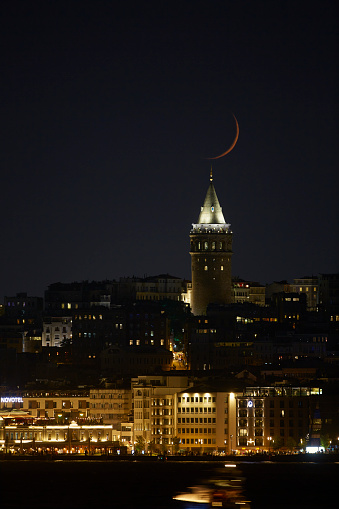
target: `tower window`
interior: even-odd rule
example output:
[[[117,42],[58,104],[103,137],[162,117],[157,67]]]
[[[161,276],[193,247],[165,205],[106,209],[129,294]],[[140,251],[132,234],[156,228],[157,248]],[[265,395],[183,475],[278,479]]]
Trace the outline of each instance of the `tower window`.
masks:
[[[208,250],[208,243],[206,240],[204,243],[204,249],[207,250]]]
[[[211,206],[211,211],[214,212],[214,206]]]
[[[208,266],[206,264],[204,267],[205,272],[206,271],[208,270]]]
[[[221,265],[220,270],[223,271],[224,269],[223,265]]]
[[[223,242],[219,242],[219,249],[222,250],[223,248]]]
[[[216,248],[216,243],[214,242],[212,242],[212,250],[215,250]]]

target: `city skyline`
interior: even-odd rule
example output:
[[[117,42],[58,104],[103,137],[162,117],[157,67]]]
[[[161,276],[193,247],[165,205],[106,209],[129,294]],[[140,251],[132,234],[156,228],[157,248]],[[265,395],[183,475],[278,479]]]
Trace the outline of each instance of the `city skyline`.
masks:
[[[226,2],[158,5],[154,4],[112,7],[109,2],[93,2],[51,4],[12,2],[3,8],[1,108],[2,121],[0,294],[9,296],[21,292],[40,296],[51,283],[111,279],[167,273],[190,280],[189,231],[197,220],[209,183],[210,161],[206,159],[227,149],[235,138],[234,113],[239,123],[240,134],[236,147],[223,158],[212,162],[215,188],[227,223],[233,231],[233,275],[265,284],[277,280],[288,280],[313,274],[338,272],[337,133],[338,135],[336,17],[332,2],[323,2],[321,12],[314,1],[304,7],[277,2],[273,5]]]

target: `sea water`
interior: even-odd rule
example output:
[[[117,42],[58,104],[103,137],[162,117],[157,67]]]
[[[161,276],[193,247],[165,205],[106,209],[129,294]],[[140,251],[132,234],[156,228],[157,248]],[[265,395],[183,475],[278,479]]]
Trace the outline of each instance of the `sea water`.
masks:
[[[0,464],[0,508],[5,509],[113,509],[181,509],[180,503],[172,499],[175,494],[208,478],[216,467],[223,467],[223,462],[193,461],[181,462],[105,461],[76,461],[2,460]],[[244,485],[246,499],[251,501],[251,509],[298,509],[305,508],[309,509],[336,508],[338,504],[336,492],[339,475],[339,463],[249,462],[237,463],[245,478]]]

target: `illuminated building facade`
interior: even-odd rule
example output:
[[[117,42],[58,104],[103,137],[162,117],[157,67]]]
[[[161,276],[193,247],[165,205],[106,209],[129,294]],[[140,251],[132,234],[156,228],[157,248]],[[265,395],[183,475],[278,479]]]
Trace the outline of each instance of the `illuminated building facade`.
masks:
[[[316,388],[283,386],[285,387],[252,387],[237,395],[237,429],[236,444],[238,451],[259,451],[285,447],[291,450],[305,440],[310,430],[310,414],[319,402],[319,397],[322,393],[320,389]]]
[[[17,394],[1,394],[1,408],[5,409],[20,410],[28,412],[32,417],[42,419],[55,419],[60,422],[69,422],[72,420],[87,419],[89,415],[90,400],[89,391],[75,390],[77,391],[31,391],[21,392]]]
[[[290,450],[305,442],[309,434],[311,422],[310,418],[319,402],[322,389],[303,387],[285,387],[252,387],[237,393],[229,392],[201,390],[193,388],[178,394],[177,411],[177,433],[180,440],[180,449],[200,453],[206,452],[243,453],[268,451],[274,448],[285,448]]]
[[[199,453],[218,451],[225,451],[230,452],[236,445],[236,403],[235,394],[231,392],[214,391],[202,390],[194,387],[177,394],[177,435],[180,441],[180,449],[191,451]]]
[[[39,420],[32,417],[28,412],[22,411],[8,411],[0,410],[0,448],[6,452],[11,451],[37,453],[44,450],[47,450],[52,453],[78,453],[93,452],[97,450],[107,452],[116,450],[119,444],[120,435],[111,425],[91,424],[79,424],[72,420],[68,425],[52,424],[47,421]]]
[[[193,314],[198,315],[205,315],[207,307],[210,303],[221,304],[227,304],[232,302],[231,266],[232,246],[232,233],[230,229],[230,224],[226,223],[213,183],[212,173],[211,171],[210,184],[197,223],[192,225],[190,236],[190,246],[192,281],[192,291],[191,306]]]
[[[176,394],[181,390],[188,387],[188,377],[174,376],[156,376],[140,376],[132,380],[134,423],[134,442],[136,442],[138,437],[142,437],[145,442],[145,449],[146,451],[153,447],[159,450],[161,449],[170,450],[173,444],[173,440],[176,435],[176,417],[177,413],[176,400],[177,402]]]
[[[114,428],[120,430],[122,422],[127,421],[131,412],[132,405],[131,400],[131,389],[120,389],[91,389],[90,394],[90,400],[89,417],[95,420],[103,422],[105,424],[112,424]]]
[[[65,316],[67,317],[44,317],[43,321],[42,342],[42,347],[61,347],[62,343],[72,339],[72,321],[71,317]]]
[[[268,452],[276,448],[291,450],[299,446],[305,448],[312,433],[321,434],[321,423],[314,418],[320,407],[322,390],[317,388],[281,385],[266,387],[252,387],[232,392],[221,385],[218,389],[203,385],[193,385],[187,377],[146,375],[132,379],[129,394],[127,389],[93,391],[93,398],[79,394],[72,397],[62,394],[60,402],[55,395],[1,396],[0,423],[0,448],[25,448],[29,450],[48,447],[57,450],[83,452],[91,447],[113,449],[125,444],[130,453],[142,440],[145,453],[155,451],[175,452],[176,448],[183,452],[236,454],[262,452]],[[108,412],[116,410],[116,416],[106,422],[103,411]],[[117,401],[124,402],[122,408],[113,408]],[[105,408],[96,408],[97,401]]]

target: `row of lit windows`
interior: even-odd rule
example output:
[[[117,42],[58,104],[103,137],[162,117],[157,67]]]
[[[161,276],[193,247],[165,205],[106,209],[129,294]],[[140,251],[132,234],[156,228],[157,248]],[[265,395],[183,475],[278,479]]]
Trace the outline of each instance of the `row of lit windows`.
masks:
[[[186,438],[182,438],[181,440],[180,438],[180,443],[186,445],[184,444],[190,445],[188,444],[195,445],[212,445],[216,444],[216,439],[198,439],[190,438],[192,439]]]
[[[184,397],[178,397],[178,403],[190,403],[188,402],[195,403],[200,403],[204,402],[207,403],[214,402],[216,401],[216,397],[207,396],[201,397],[203,396],[196,396],[192,397],[186,396],[187,397],[183,396]]]
[[[214,428],[178,428],[178,434],[216,434],[216,429]]]
[[[98,319],[101,320],[103,319],[103,315],[94,315],[88,314],[90,315],[84,314],[86,315],[75,315],[74,318],[76,320],[80,320],[84,319],[85,320],[89,319],[89,320],[93,319],[94,320]],[[122,324],[120,324],[121,326],[122,329]]]
[[[145,339],[142,343],[140,339],[135,340],[131,339],[129,341],[129,345],[132,346],[139,346],[142,344],[148,345],[149,344],[153,346],[155,344],[155,340],[153,339],[149,339],[151,340]],[[160,345],[163,346],[165,345],[165,341],[164,339],[160,339]]]
[[[208,240],[203,242],[197,242],[196,245],[197,250],[199,250],[200,252],[201,249],[206,250],[210,250],[208,249],[215,250],[218,248],[220,249],[218,250],[223,250],[223,247],[224,243],[220,241],[219,243],[213,241],[209,244]]]
[[[209,424],[207,423],[214,424],[216,423],[216,418],[178,418],[178,424],[187,424],[192,423],[190,424],[197,423],[204,423]]]
[[[122,397],[123,397],[121,393],[99,393],[97,394],[91,393],[90,398],[93,399],[122,399]]]
[[[122,409],[123,407],[124,406],[120,403],[92,403],[91,406],[92,409],[96,409],[94,408],[101,409],[107,408],[116,409]]]
[[[216,412],[216,408],[214,406],[213,408],[209,407],[190,407],[186,408],[184,407],[180,408],[179,406],[178,411],[178,413],[186,413],[184,412],[191,413],[214,413]]]

